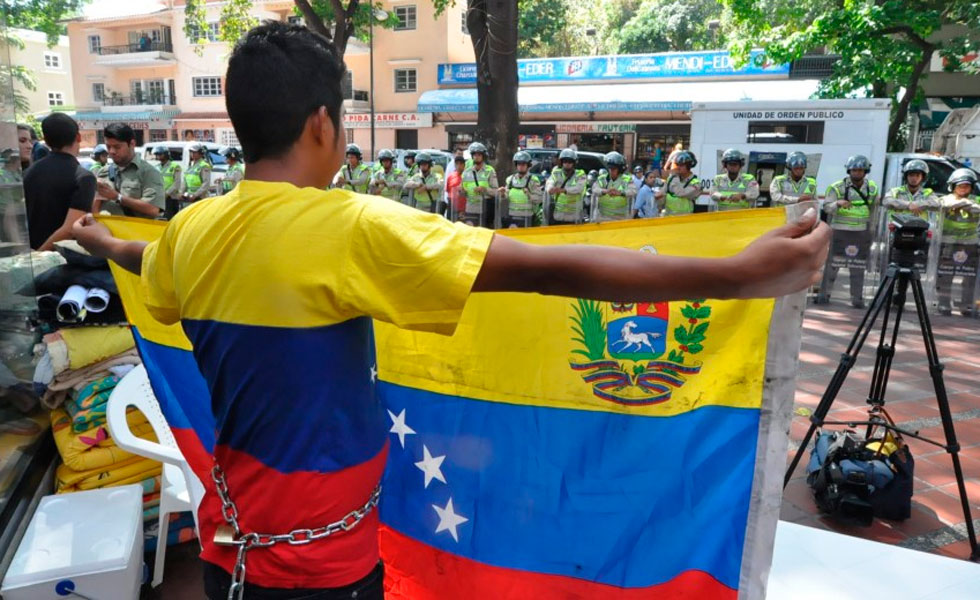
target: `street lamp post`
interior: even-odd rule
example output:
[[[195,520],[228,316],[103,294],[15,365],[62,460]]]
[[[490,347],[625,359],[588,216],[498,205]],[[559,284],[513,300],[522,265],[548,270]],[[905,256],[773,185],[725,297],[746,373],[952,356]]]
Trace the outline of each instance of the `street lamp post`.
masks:
[[[387,12],[381,9],[372,10],[371,18],[369,20],[369,31],[370,95],[369,101],[370,109],[370,154],[371,160],[374,160],[375,152],[375,112],[374,63],[373,32],[373,24],[375,19],[382,20],[386,20],[389,16]]]

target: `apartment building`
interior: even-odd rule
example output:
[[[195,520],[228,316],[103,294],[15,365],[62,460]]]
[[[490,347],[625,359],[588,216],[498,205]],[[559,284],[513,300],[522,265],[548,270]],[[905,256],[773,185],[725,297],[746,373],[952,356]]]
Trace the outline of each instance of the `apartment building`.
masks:
[[[27,102],[29,112],[35,116],[45,115],[52,110],[69,110],[74,104],[74,91],[72,83],[72,70],[68,36],[60,36],[56,44],[49,47],[46,34],[36,31],[21,29],[10,29],[8,32],[11,37],[23,44],[23,48],[15,43],[8,46],[10,64],[24,67],[30,71],[35,83],[35,90],[28,89],[16,80],[14,82],[15,91],[23,96]]]
[[[238,144],[224,105],[224,78],[230,45],[216,41],[221,2],[209,2],[206,7],[208,26],[205,36],[212,41],[197,51],[184,32],[184,2],[175,0],[135,14],[99,14],[91,12],[68,23],[75,100],[85,145],[101,142],[101,130],[108,122],[123,121],[134,127],[140,144],[169,140],[195,140]],[[464,30],[461,2],[436,19],[430,2],[386,2],[383,9],[400,17],[400,25],[394,29],[374,28],[374,70],[375,152],[386,147],[445,147],[446,134],[444,125],[433,126],[431,114],[416,112],[421,92],[437,87],[437,63],[473,61],[472,45]],[[369,44],[352,38],[345,57],[349,70],[345,87],[348,139],[362,145],[366,154],[370,152],[371,69]],[[253,15],[260,20],[298,21],[292,0],[255,1]]]

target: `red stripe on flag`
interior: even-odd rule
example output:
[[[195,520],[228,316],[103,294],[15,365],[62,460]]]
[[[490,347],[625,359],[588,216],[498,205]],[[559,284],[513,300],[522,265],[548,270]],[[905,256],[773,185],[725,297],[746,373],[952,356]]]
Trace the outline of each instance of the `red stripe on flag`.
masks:
[[[496,567],[444,552],[381,525],[379,535],[382,558],[385,563],[385,600],[492,600],[533,598],[547,600],[650,600],[736,600],[738,591],[727,587],[705,572],[692,570],[681,573],[669,582],[644,588],[622,588],[562,576]]]

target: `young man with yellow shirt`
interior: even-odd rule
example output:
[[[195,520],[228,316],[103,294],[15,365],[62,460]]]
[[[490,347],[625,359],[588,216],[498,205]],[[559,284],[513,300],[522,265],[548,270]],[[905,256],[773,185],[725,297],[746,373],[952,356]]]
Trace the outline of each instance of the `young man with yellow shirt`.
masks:
[[[343,91],[344,66],[330,41],[299,26],[269,21],[247,33],[231,54],[226,79],[226,105],[249,166],[245,179],[231,193],[194,204],[177,215],[157,243],[121,241],[89,215],[77,223],[73,232],[85,248],[141,275],[148,309],[160,321],[181,324],[194,347],[195,359],[210,388],[216,424],[215,456],[244,532],[277,533],[331,524],[354,509],[368,506],[360,523],[340,533],[299,546],[279,544],[249,552],[245,589],[246,598],[383,598],[382,575],[376,533],[378,518],[372,504],[387,455],[386,425],[374,393],[372,318],[413,329],[452,334],[471,292],[518,291],[620,301],[661,301],[692,297],[737,298],[778,296],[802,289],[819,279],[830,235],[823,223],[811,232],[816,214],[765,235],[737,256],[722,259],[678,258],[604,247],[528,245],[482,228],[465,226],[388,200],[339,189],[324,191],[344,158]],[[237,550],[213,542],[217,528],[226,524],[220,503],[210,491],[199,510],[206,593],[215,600],[228,594]]]

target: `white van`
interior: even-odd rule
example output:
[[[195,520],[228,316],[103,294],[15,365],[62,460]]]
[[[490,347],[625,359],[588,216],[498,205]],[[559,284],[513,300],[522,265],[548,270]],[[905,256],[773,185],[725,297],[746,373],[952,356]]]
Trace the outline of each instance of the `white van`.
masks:
[[[156,148],[163,146],[168,149],[171,159],[179,163],[184,171],[190,166],[190,156],[189,147],[199,142],[188,142],[166,141],[146,144],[139,155],[147,162],[159,168],[159,163],[152,154]],[[211,183],[212,193],[218,193],[218,187],[215,182],[217,178],[223,177],[228,168],[223,152],[229,147],[211,142],[200,142],[207,150],[207,158],[212,165],[211,174]]]

